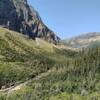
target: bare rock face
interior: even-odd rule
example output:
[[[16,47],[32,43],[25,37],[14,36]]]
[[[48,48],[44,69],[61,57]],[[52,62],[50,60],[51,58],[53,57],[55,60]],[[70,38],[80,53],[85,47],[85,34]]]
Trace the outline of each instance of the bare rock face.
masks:
[[[28,5],[27,0],[0,0],[0,26],[3,27],[7,28],[11,30],[12,30],[25,34],[27,34],[30,38],[35,39],[37,37],[42,38],[52,43],[57,44],[59,42],[60,38],[55,35],[53,31],[52,31],[45,25],[44,24],[41,19],[37,12],[31,7]]]

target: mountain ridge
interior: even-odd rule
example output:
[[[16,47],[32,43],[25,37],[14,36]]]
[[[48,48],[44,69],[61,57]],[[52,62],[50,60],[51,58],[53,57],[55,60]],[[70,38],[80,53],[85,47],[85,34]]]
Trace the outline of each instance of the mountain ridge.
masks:
[[[1,27],[5,27],[11,30],[19,32],[25,34],[29,36],[29,38],[35,39],[37,37],[47,40],[49,42],[56,44],[59,42],[60,38],[51,30],[43,23],[38,13],[38,12],[28,5],[27,0],[1,0],[0,3],[0,25]]]
[[[65,43],[65,45],[67,45],[77,48],[82,48],[87,47],[92,43],[96,42],[100,42],[100,32],[88,32],[90,33],[86,33],[72,38],[64,40],[63,43]]]

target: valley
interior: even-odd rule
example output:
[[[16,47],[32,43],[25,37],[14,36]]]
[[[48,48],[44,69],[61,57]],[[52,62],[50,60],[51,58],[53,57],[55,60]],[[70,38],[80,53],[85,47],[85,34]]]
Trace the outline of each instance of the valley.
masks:
[[[68,49],[63,49],[59,48],[60,45],[56,46],[52,44],[40,39],[38,40],[39,44],[34,40],[32,40],[25,36],[19,33],[13,31],[9,31],[9,30],[4,28],[0,28],[0,58],[0,84],[1,88],[0,95],[1,93],[0,98],[3,98],[3,100],[18,100],[16,99],[23,100],[27,97],[30,100],[59,100],[67,98],[70,100],[70,98],[74,98],[80,100],[91,100],[91,98],[97,98],[97,100],[99,100],[99,86],[100,82],[99,79],[100,71],[99,73],[100,61],[100,49],[99,47],[93,48],[85,48],[81,51],[74,50]],[[7,97],[6,95],[7,92]]]
[[[27,0],[0,0],[0,100],[100,100],[100,33],[98,32],[92,32],[88,33],[69,39],[63,40],[44,24],[42,20],[37,11],[28,4]]]

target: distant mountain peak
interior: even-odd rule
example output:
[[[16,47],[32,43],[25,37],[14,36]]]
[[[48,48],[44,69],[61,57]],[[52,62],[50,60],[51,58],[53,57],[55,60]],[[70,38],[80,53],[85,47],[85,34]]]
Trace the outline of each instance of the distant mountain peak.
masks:
[[[70,40],[65,40],[64,43],[73,47],[78,48],[88,47],[90,44],[95,44],[100,42],[100,32],[91,32],[83,34],[82,34],[78,36],[68,39]]]
[[[38,12],[28,5],[27,0],[0,0],[0,25],[1,27],[5,27],[11,30],[12,30],[25,34],[27,34],[30,38],[35,39],[37,37],[42,38],[52,43],[56,43],[55,44],[59,42],[60,38],[58,36],[57,37],[53,31],[52,31],[45,25],[44,24],[41,19],[38,13]]]

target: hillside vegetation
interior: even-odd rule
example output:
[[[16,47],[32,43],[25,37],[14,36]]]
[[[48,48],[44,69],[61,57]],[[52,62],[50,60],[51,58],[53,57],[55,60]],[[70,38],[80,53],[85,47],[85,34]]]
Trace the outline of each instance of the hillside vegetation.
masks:
[[[6,29],[0,28],[0,86],[2,89],[2,86],[9,87],[9,86],[17,83],[17,82],[19,83],[32,78],[39,74],[40,73],[45,72],[54,66],[55,66],[55,64],[59,62],[60,63],[64,63],[66,59],[65,60],[64,54],[69,55],[69,54],[65,53],[68,51],[61,52],[61,50],[56,48],[55,48],[53,44],[50,44],[44,41],[39,39],[36,41],[34,41],[28,38],[28,37],[18,33],[11,31],[10,31]],[[60,59],[57,59],[58,58]]]
[[[0,28],[0,85],[1,89],[20,84],[26,82],[25,86],[24,86],[19,89],[12,92],[11,91],[9,92],[1,91],[0,96],[1,100],[100,100],[100,52],[100,48],[98,45],[94,48],[88,48],[78,52],[64,49],[59,49],[52,44],[50,44],[42,40],[38,39],[34,41],[25,36],[15,32],[7,30],[7,29]]]

